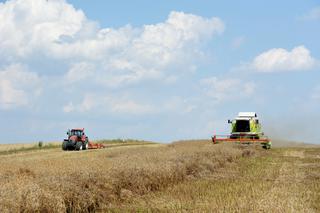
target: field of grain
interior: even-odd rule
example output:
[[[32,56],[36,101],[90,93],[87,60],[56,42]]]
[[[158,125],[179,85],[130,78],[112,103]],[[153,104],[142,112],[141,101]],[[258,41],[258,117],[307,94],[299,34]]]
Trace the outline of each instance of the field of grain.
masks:
[[[185,141],[165,145],[161,144],[137,142],[126,145],[122,143],[118,146],[113,146],[100,150],[62,152],[60,148],[38,149],[0,155],[2,163],[0,167],[0,208],[2,212],[16,212],[20,211],[29,212],[92,212],[96,211],[129,212],[143,212],[147,211],[168,212],[210,212],[215,211],[258,212],[262,211],[283,212],[299,211],[304,212],[315,212],[320,211],[320,148],[315,147],[309,148],[277,148],[269,150],[264,150],[259,147],[250,147],[224,144],[214,145],[208,141]]]

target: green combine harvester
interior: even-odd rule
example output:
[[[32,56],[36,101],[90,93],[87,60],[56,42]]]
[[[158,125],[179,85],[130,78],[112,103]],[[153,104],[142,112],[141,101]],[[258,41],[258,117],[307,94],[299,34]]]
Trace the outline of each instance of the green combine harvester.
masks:
[[[240,112],[236,118],[232,120],[228,120],[228,123],[231,124],[231,134],[229,135],[214,135],[212,138],[213,143],[215,144],[223,142],[229,142],[245,144],[257,144],[257,143],[261,144],[263,148],[268,149],[270,149],[272,145],[271,141],[264,134],[261,130],[261,125],[258,118],[256,113],[254,112]]]

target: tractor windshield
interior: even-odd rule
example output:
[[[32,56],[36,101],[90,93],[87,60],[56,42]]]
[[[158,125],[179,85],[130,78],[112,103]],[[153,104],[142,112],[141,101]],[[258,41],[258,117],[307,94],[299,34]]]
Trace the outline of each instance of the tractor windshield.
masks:
[[[80,130],[71,130],[71,135],[69,136],[73,136],[73,135],[81,137],[82,135],[82,131]]]
[[[236,132],[250,132],[250,125],[249,120],[237,120],[236,123]]]

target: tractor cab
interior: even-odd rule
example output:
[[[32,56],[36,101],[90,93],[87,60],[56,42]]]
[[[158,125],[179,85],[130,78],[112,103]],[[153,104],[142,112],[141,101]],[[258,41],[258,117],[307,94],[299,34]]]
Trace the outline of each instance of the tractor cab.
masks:
[[[84,129],[70,129],[72,130],[68,130],[67,134],[69,137],[73,136],[82,137],[84,134]]]

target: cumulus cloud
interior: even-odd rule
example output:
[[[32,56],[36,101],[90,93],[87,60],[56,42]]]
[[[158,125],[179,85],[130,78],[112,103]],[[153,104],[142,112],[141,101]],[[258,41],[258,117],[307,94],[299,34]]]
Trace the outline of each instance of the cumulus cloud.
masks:
[[[298,46],[289,51],[285,49],[279,48],[274,48],[262,53],[255,58],[251,64],[252,68],[259,72],[271,72],[292,71],[296,71],[307,70],[312,69],[315,65],[315,59],[311,56],[310,52],[306,47],[302,46]]]
[[[145,115],[167,113],[183,114],[187,114],[191,112],[196,109],[196,103],[185,98],[179,96],[163,97],[156,101],[141,99],[134,97],[129,93],[125,94],[110,95],[106,95],[99,93],[86,93],[83,99],[79,102],[68,102],[62,109],[64,113],[82,112],[99,113],[106,114],[111,113],[114,115]]]
[[[155,111],[154,107],[148,104],[138,102],[124,95],[120,96],[113,96],[109,95],[109,96],[98,94],[91,94],[87,93],[84,97],[81,103],[74,104],[73,102],[70,102],[62,108],[65,113],[76,112],[85,112],[100,111],[119,114],[130,114],[134,115],[139,114],[147,114],[151,113]]]
[[[81,81],[86,80],[93,75],[95,68],[96,67],[92,64],[84,62],[78,62],[80,63],[72,64],[71,66],[67,73],[66,73],[64,77],[67,84],[73,83]]]
[[[0,55],[3,61],[8,63],[12,61],[22,61],[34,60],[35,57],[43,61],[53,59],[70,66],[75,65],[68,71],[67,77],[79,71],[79,77],[71,81],[78,82],[83,77],[92,72],[84,65],[92,63],[96,64],[95,75],[98,81],[106,81],[105,85],[120,85],[150,79],[165,79],[169,72],[176,70],[188,71],[198,57],[202,57],[201,45],[205,42],[211,40],[213,35],[223,33],[225,24],[218,18],[207,18],[175,11],[170,13],[166,21],[159,23],[135,28],[129,25],[117,29],[109,28],[100,28],[98,24],[88,19],[82,11],[76,9],[64,0],[49,1],[45,0],[12,0],[0,4]],[[42,69],[37,72],[46,72]]]
[[[205,78],[200,81],[200,85],[203,86],[203,89],[206,95],[211,98],[218,103],[219,103],[232,100],[237,100],[250,97],[254,94],[255,89],[256,85],[252,82],[243,82],[242,80],[238,79],[219,79],[216,77],[211,77],[209,78]]]
[[[119,92],[132,85],[152,84],[154,80],[160,84],[166,85],[176,83],[180,77],[196,72],[199,60],[206,54],[203,47],[217,35],[222,34],[225,28],[223,21],[215,17],[208,18],[182,12],[172,11],[164,21],[158,23],[135,27],[128,25],[117,28],[102,28],[98,23],[87,18],[83,11],[75,8],[65,0],[9,0],[0,4],[0,63],[6,67],[1,73],[0,90],[0,100],[1,108],[13,108],[13,106],[25,106],[30,105],[30,100],[40,94],[41,88],[48,97],[57,90],[66,96],[58,98],[65,113],[76,112],[101,111],[111,113],[139,114],[159,112],[158,108],[155,103],[148,104],[148,97],[142,97],[138,100],[127,96],[111,96],[115,90]],[[172,110],[173,102],[170,107],[164,104],[160,106],[167,110]],[[42,103],[46,102],[46,97],[42,97]],[[14,68],[16,64],[21,64],[18,69]],[[180,101],[178,105],[182,106],[184,101]],[[39,86],[44,79],[45,84]],[[22,68],[29,66],[30,70]],[[24,79],[29,79],[28,85]],[[188,110],[192,110],[192,106]]]
[[[0,108],[5,109],[9,109],[24,106],[30,105],[30,100],[37,96],[41,93],[41,81],[37,74],[30,72],[24,67],[18,64],[13,65],[3,68],[5,69],[0,70]]]
[[[73,39],[77,36],[81,37],[82,33],[90,28],[91,23],[87,21],[84,13],[80,10],[76,10],[72,5],[68,4],[63,0],[50,1],[44,0],[12,0],[0,4],[0,43],[2,55],[6,55],[10,58],[18,57],[20,58],[29,57],[38,52],[46,53],[59,45],[59,41],[64,38],[69,38]]]
[[[134,83],[144,80],[161,79],[165,79],[174,72],[191,72],[196,59],[202,57],[200,47],[202,43],[210,40],[213,35],[223,32],[224,26],[221,20],[217,18],[208,19],[190,14],[186,14],[182,12],[171,12],[168,18],[165,22],[134,29],[129,26],[125,29],[111,30],[121,34],[124,38],[122,42],[114,42],[122,44],[113,49],[112,55],[108,52],[110,48],[106,48],[104,53],[99,54],[105,56],[101,63],[101,69],[98,75],[104,77],[99,79],[99,81],[105,81],[105,85],[120,85]],[[109,32],[106,32],[103,37],[108,41]],[[108,31],[106,28],[101,31]]]

